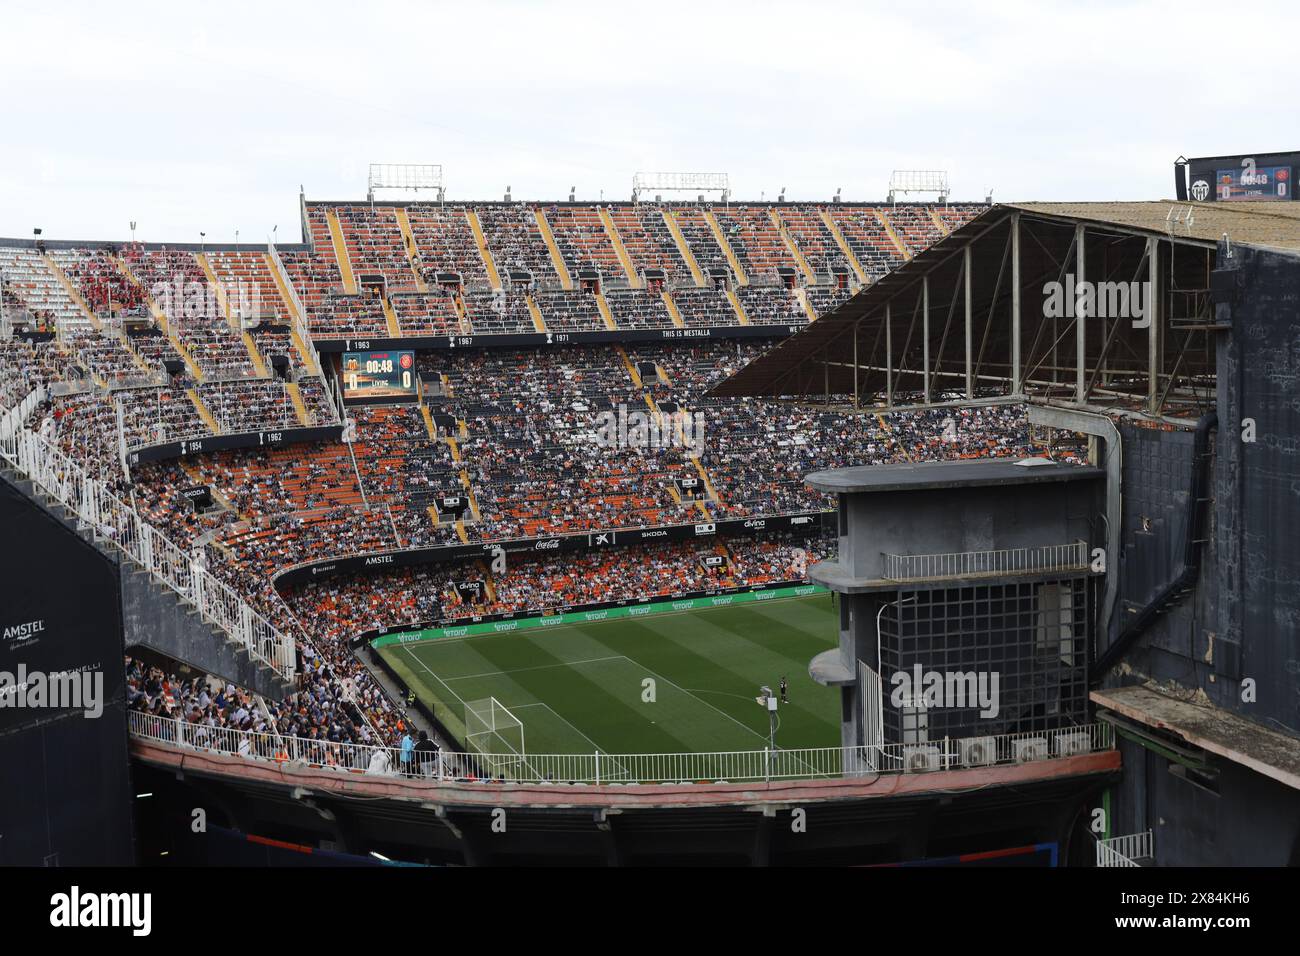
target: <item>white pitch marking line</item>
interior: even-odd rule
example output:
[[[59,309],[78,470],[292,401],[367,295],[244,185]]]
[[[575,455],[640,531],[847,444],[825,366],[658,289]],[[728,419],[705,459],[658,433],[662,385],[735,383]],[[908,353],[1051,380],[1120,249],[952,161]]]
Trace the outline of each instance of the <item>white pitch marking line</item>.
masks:
[[[623,655],[619,655],[542,665],[538,665],[525,667],[444,678],[444,682],[511,674],[542,669],[573,666],[597,662],[626,659]]]

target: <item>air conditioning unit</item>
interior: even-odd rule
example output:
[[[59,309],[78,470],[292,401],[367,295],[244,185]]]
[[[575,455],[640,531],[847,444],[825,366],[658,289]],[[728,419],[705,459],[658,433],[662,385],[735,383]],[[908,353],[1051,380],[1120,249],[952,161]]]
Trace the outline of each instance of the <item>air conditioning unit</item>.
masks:
[[[1064,757],[1090,753],[1093,749],[1091,735],[1087,730],[1055,734],[1055,751],[1058,757]]]
[[[904,769],[908,772],[918,772],[931,771],[940,769],[940,752],[937,746],[906,746],[904,750]]]
[[[1012,741],[1012,752],[1014,760],[1019,763],[1046,759],[1049,755],[1047,738],[1042,737],[1032,737]]]
[[[980,737],[965,738],[960,741],[961,759],[964,766],[975,767],[993,765],[997,760],[997,742],[994,736],[982,736]]]

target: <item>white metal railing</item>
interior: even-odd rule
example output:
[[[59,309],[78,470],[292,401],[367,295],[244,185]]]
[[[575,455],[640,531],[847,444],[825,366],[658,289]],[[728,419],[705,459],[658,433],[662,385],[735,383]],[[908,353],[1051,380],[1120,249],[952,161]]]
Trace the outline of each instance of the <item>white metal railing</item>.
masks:
[[[1139,867],[1138,859],[1154,859],[1153,840],[1153,833],[1149,830],[1144,832],[1103,839],[1096,842],[1096,866],[1113,868],[1132,867]]]
[[[0,409],[0,441],[7,439],[16,434],[20,431],[24,422],[40,402],[44,401],[46,396],[46,389],[42,386],[38,386],[33,389],[11,409],[7,410]]]
[[[131,736],[169,746],[376,775],[434,779],[441,781],[592,785],[714,783],[874,776],[879,773],[906,773],[974,768],[1064,758],[1113,748],[1112,726],[1099,723],[1046,732],[971,738],[984,746],[976,751],[968,740],[955,738],[928,744],[886,745],[882,747],[828,748],[670,754],[491,754],[438,751],[422,757],[418,752],[405,762],[398,748],[334,742],[188,724],[182,720],[132,712],[129,716]]]
[[[1081,540],[1075,543],[997,550],[911,555],[902,555],[882,552],[884,580],[903,581],[980,576],[1086,570],[1090,566],[1087,542]]]
[[[879,674],[864,662],[859,660],[857,664],[858,670],[858,684],[862,706],[861,711],[861,724],[863,732],[863,739],[868,756],[873,758],[883,747],[884,740],[883,721],[883,701],[882,684]],[[873,768],[879,767],[873,763]]]
[[[292,677],[296,666],[294,641],[267,622],[239,594],[195,562],[190,554],[173,543],[143,519],[130,505],[111,493],[106,482],[92,476],[67,454],[24,427],[0,441],[0,455],[47,493],[71,510],[81,522],[195,607],[204,619],[221,629],[233,640],[245,647],[253,658],[264,663],[286,678]]]

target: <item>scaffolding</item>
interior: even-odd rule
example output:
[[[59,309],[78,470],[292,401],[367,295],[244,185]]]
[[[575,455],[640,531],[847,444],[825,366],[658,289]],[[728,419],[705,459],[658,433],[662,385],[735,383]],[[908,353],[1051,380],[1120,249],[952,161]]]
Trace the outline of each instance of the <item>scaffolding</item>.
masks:
[[[642,193],[653,193],[657,199],[663,192],[694,192],[702,196],[707,193],[718,193],[722,202],[727,203],[730,194],[729,177],[727,173],[643,172],[637,172],[634,176],[632,195],[632,202],[639,202]]]
[[[946,170],[893,170],[890,177],[888,199],[889,203],[894,204],[898,193],[906,195],[910,193],[937,193],[938,201],[946,204],[950,192],[948,174]]]
[[[436,192],[438,201],[443,202],[445,197],[442,165],[427,164],[385,164],[371,163],[369,167],[367,201],[373,203],[375,191],[380,189],[409,191],[432,190]]]

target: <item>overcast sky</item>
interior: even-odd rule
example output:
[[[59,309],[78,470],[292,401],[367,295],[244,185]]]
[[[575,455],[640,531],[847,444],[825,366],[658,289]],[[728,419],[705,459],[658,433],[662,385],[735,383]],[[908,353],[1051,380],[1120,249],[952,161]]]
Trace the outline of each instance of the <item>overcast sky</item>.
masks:
[[[881,199],[894,168],[947,169],[956,199],[1118,199],[1166,198],[1172,194],[1172,160],[1187,156],[1300,148],[1294,97],[1300,79],[1295,4],[1002,2],[989,9],[966,3],[567,2],[349,3],[82,3],[5,0],[0,20],[3,67],[0,107],[0,236],[27,237],[39,225],[47,238],[124,239],[134,218],[148,241],[234,241],[262,241],[277,224],[282,242],[299,239],[298,186],[312,199],[363,199],[369,162],[442,164],[449,199],[499,199],[510,184],[515,198],[533,198],[627,199],[637,170],[727,172],[734,197],[826,200],[840,187],[845,199]]]

